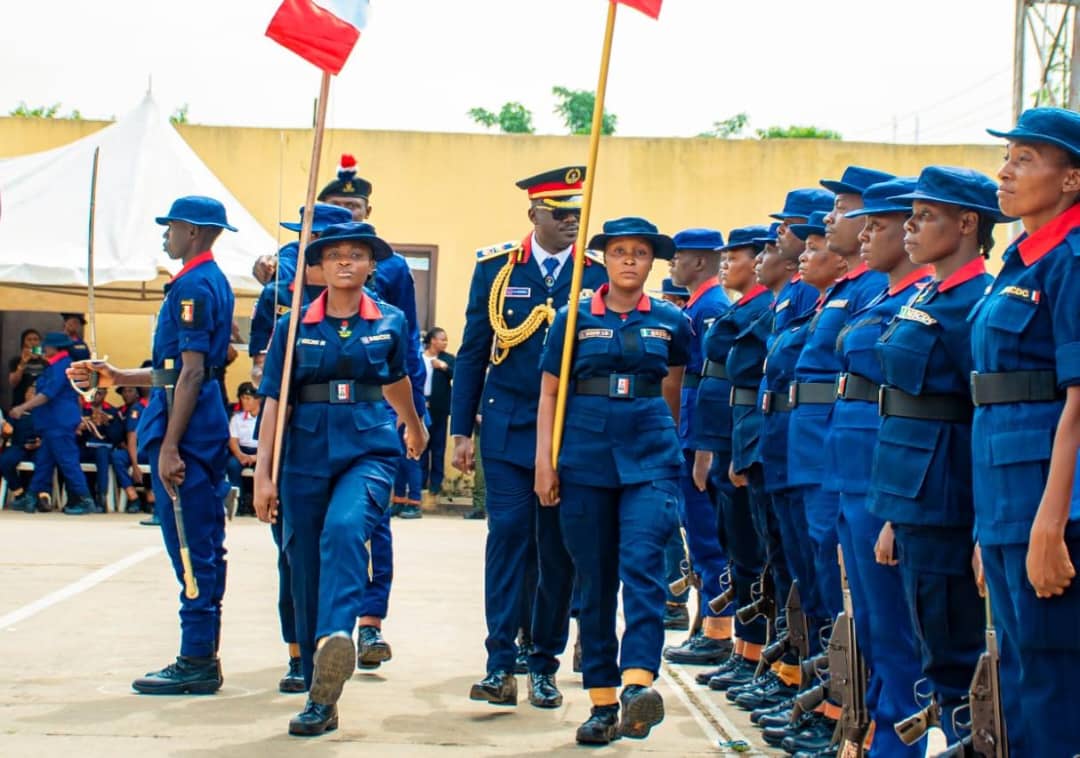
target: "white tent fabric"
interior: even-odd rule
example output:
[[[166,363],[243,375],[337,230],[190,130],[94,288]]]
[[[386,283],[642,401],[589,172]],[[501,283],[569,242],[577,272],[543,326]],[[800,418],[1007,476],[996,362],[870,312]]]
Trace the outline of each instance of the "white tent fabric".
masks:
[[[148,282],[157,279],[160,268],[174,274],[181,264],[169,260],[162,249],[162,227],[153,222],[156,216],[164,215],[175,197],[194,194],[212,196],[225,204],[229,220],[240,232],[223,232],[215,246],[215,258],[237,293],[256,293],[261,289],[250,273],[256,256],[276,251],[276,242],[243,207],[192,150],[157,107],[149,93],[131,114],[104,129],[60,148],[0,161],[0,283],[52,286],[86,286],[90,187],[94,149],[100,146],[95,219],[94,272],[96,286],[116,282]]]

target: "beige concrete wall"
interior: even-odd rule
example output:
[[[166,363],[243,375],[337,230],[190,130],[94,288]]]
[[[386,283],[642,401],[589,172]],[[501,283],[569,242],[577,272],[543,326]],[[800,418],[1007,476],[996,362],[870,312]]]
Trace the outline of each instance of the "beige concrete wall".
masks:
[[[372,221],[382,236],[395,243],[438,245],[435,322],[448,330],[454,352],[463,329],[463,312],[477,247],[525,236],[528,230],[525,196],[512,185],[516,179],[545,169],[584,161],[588,139],[571,137],[330,130],[327,135],[319,185],[332,178],[340,153],[356,154],[362,175],[374,182]],[[937,163],[972,167],[992,175],[999,165],[1001,150],[993,146],[920,146],[796,140],[769,141],[739,140],[608,138],[601,143],[592,228],[614,215],[644,215],[668,232],[692,226],[730,227],[767,221],[766,213],[778,209],[788,188],[815,185],[820,177],[838,177],[846,165],[856,163],[902,174],[915,174],[925,165]],[[311,147],[311,131],[195,126],[180,126],[180,133],[221,180],[272,234],[290,235],[277,227],[278,220],[293,217],[305,190]],[[102,127],[101,123],[2,118],[0,122],[0,158],[62,145]],[[107,334],[119,333],[148,343],[132,351],[144,356],[149,350],[147,329],[128,327],[130,317],[102,316],[102,346]],[[237,305],[241,315],[250,315],[250,302]],[[666,272],[658,269],[652,274],[656,285]],[[246,364],[230,374],[246,373]]]

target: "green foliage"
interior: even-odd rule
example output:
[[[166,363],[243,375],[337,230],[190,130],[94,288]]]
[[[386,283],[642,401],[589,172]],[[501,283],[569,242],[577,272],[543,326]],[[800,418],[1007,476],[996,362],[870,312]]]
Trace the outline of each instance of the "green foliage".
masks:
[[[733,139],[741,137],[749,122],[749,117],[747,113],[742,112],[721,121],[714,122],[712,129],[701,133],[697,136],[704,138]]]
[[[82,120],[82,116],[79,110],[75,109],[66,115],[60,115],[61,104],[57,103],[46,106],[29,107],[25,102],[20,101],[19,105],[7,114],[12,117],[55,119]]]
[[[595,104],[595,93],[587,90],[572,90],[559,86],[554,86],[552,92],[560,100],[553,111],[562,117],[565,124],[570,133],[576,135],[590,135]],[[610,135],[614,134],[616,129],[617,117],[605,111],[602,118],[601,134]]]
[[[190,123],[188,115],[189,111],[189,105],[185,102],[183,105],[175,109],[169,120],[173,125]]]
[[[503,133],[518,134],[531,134],[535,131],[532,112],[519,102],[506,102],[498,114],[483,108],[473,108],[468,111],[468,115],[477,123],[487,128],[498,126]]]
[[[770,139],[809,139],[842,140],[842,135],[835,131],[812,126],[805,126],[794,125],[786,127],[774,126],[763,129],[756,129],[755,131],[759,139],[765,140]]]

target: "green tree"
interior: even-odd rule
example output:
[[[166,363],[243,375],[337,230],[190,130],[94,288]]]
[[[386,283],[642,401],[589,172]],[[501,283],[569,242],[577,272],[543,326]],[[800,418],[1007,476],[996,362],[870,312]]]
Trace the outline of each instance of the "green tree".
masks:
[[[714,122],[712,129],[701,133],[697,136],[705,138],[732,139],[741,137],[749,122],[749,117],[747,113],[742,112],[721,121]]]
[[[587,90],[572,90],[559,86],[554,86],[552,92],[560,100],[553,112],[560,115],[571,134],[577,135],[590,134],[595,103],[595,93]],[[617,119],[616,115],[608,113],[605,109],[602,119],[601,134],[606,135],[615,134]]]
[[[468,115],[477,123],[488,128],[498,125],[502,133],[521,134],[531,134],[535,131],[532,112],[519,102],[506,102],[498,114],[483,108],[473,108],[468,111]]]
[[[759,139],[765,140],[770,139],[809,139],[842,140],[842,135],[836,131],[813,126],[792,125],[787,127],[773,126],[763,129],[756,129],[755,131]]]
[[[42,118],[51,119],[64,117],[58,115],[61,105],[60,103],[44,106],[30,107],[24,101],[20,101],[19,105],[8,113],[8,116],[26,118]],[[78,118],[78,112],[75,110],[76,118]]]
[[[189,105],[185,103],[174,110],[169,119],[173,125],[184,124],[190,123],[188,115],[189,111]]]

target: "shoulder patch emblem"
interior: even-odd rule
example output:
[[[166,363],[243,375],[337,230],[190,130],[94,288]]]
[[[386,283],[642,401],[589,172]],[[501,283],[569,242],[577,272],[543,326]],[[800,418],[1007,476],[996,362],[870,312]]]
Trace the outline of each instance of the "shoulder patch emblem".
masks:
[[[507,254],[520,248],[520,242],[510,241],[481,248],[476,251],[476,257],[478,261],[483,261],[495,258]]]
[[[898,318],[905,320],[913,321],[929,326],[939,323],[936,319],[928,313],[922,310],[906,306],[902,306],[898,314]]]
[[[180,303],[180,320],[185,324],[191,325],[195,323],[196,319],[196,304],[194,299],[182,299]]]

